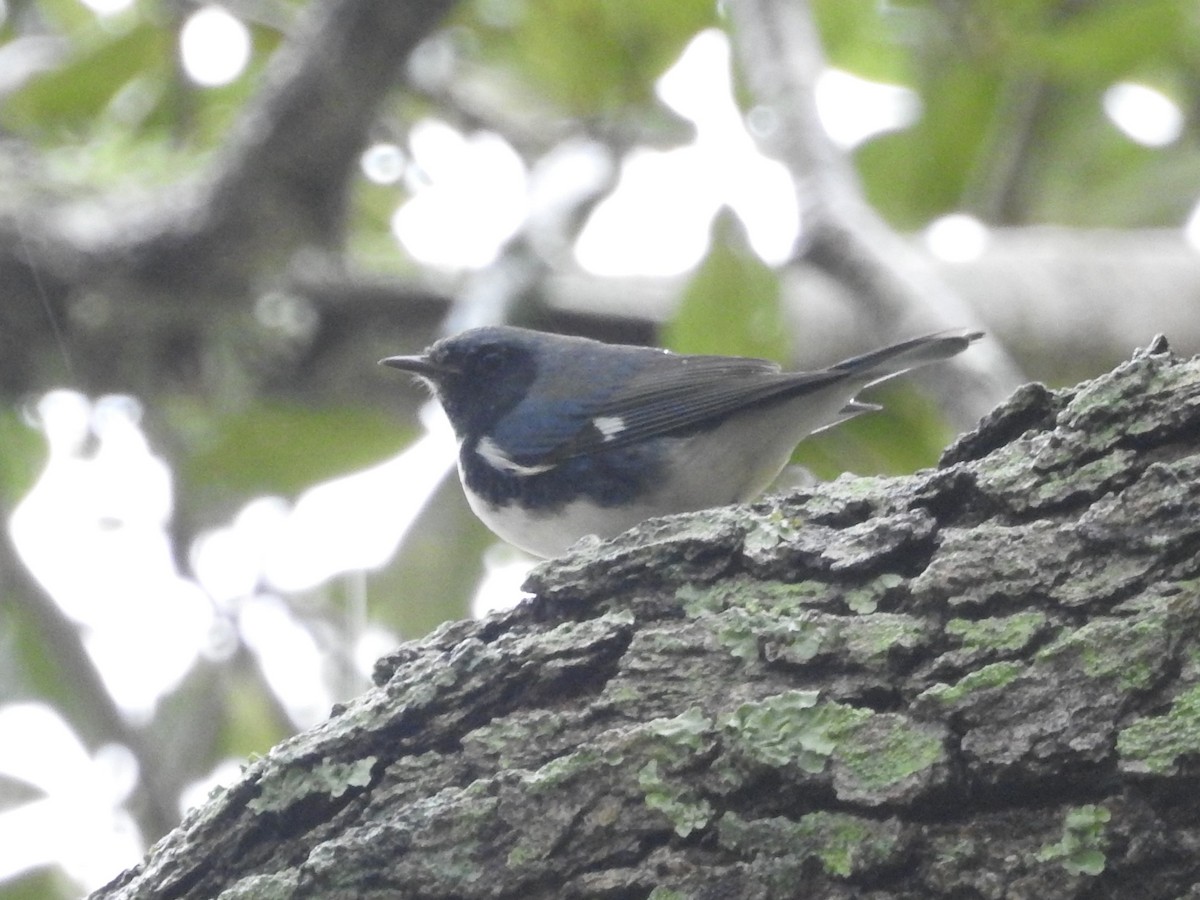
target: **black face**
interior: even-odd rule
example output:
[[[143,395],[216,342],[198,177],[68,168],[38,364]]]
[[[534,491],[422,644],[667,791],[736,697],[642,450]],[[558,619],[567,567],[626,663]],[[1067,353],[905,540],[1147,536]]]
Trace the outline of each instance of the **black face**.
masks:
[[[455,430],[460,436],[487,433],[525,397],[537,374],[535,350],[508,328],[481,328],[439,341],[426,354],[430,362],[447,371],[434,377],[438,396]]]

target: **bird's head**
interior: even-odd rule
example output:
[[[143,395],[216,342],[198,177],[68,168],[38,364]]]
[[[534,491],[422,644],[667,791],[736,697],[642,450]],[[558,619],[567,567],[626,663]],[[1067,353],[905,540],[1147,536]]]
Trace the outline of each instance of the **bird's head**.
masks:
[[[555,352],[555,344],[539,333],[511,327],[498,326],[474,329],[438,341],[420,355],[391,357],[380,360],[381,364],[413,373],[431,387],[459,436],[487,433],[525,398],[537,376],[543,359]]]

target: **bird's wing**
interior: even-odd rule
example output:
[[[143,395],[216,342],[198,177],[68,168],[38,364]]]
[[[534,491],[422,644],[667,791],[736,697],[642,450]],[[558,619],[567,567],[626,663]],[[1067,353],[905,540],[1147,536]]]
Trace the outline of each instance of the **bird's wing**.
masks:
[[[658,372],[642,372],[598,409],[594,418],[603,418],[608,424],[607,434],[586,442],[582,453],[687,430],[706,422],[717,421],[733,413],[786,397],[794,397],[817,390],[846,377],[838,372],[781,372],[776,364],[762,360],[694,356],[680,358],[680,367]]]
[[[493,437],[514,461],[526,466],[553,464],[572,457],[628,446],[652,438],[678,432],[779,397],[794,396],[846,378],[844,372],[782,373],[776,364],[764,360],[710,356],[681,356],[661,354],[652,357],[631,377],[615,389],[572,403],[556,397],[546,402],[547,409],[531,409],[535,401],[524,401],[517,413],[501,422]]]
[[[777,365],[767,360],[713,356],[660,356],[658,361],[642,368],[606,401],[597,405],[593,415],[620,418],[625,426],[602,440],[589,442],[588,449],[613,446],[615,442],[631,443],[641,439],[674,432],[762,404],[803,396],[846,381],[851,394],[921,366],[953,357],[983,336],[978,331],[950,330],[907,340],[838,363],[824,370],[808,372],[781,372]]]
[[[561,394],[538,401],[525,400],[514,414],[501,422],[494,435],[496,442],[513,461],[529,468],[553,465],[565,459],[626,446],[672,433],[686,433],[689,429],[756,406],[810,394],[841,383],[849,385],[848,402],[856,391],[929,363],[951,358],[980,337],[981,333],[961,330],[941,332],[905,341],[842,361],[827,369],[810,372],[782,372],[776,363],[760,359],[651,352],[638,360],[635,371],[623,373],[621,381],[611,388],[595,383],[589,396],[569,400]],[[875,408],[850,402],[844,412],[849,415]],[[541,402],[546,408],[532,407]]]

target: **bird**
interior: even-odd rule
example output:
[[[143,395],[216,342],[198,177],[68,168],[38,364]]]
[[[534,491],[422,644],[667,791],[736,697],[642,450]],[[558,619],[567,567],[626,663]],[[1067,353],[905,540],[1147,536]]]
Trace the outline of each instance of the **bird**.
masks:
[[[538,557],[557,557],[586,535],[610,538],[649,518],[750,501],[768,487],[789,462],[796,445],[807,436],[878,407],[855,399],[861,390],[918,367],[952,358],[983,335],[968,329],[944,331],[899,342],[814,371],[784,371],[773,361],[745,357],[679,354],[652,347],[611,344],[585,338],[501,325],[473,328],[437,341],[420,355],[387,357],[380,364],[410,373],[426,384],[443,408],[458,440],[458,472],[469,506],[489,529],[506,541]]]

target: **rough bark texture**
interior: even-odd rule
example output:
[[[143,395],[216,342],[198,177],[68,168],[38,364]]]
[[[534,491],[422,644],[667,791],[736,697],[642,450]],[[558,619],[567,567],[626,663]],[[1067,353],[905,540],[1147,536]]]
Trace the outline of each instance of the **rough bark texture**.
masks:
[[[852,478],[751,506],[650,522],[615,541],[586,546],[535,571],[527,585],[534,598],[504,616],[452,624],[380,661],[378,687],[248,766],[240,783],[218,793],[97,897],[728,898],[1200,898],[1200,557],[1200,359],[1177,360],[1160,343],[1108,375],[1067,392],[1027,386],[949,450],[939,468],[902,479]]]

